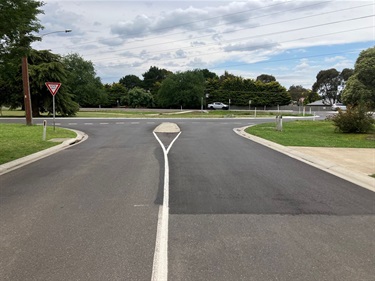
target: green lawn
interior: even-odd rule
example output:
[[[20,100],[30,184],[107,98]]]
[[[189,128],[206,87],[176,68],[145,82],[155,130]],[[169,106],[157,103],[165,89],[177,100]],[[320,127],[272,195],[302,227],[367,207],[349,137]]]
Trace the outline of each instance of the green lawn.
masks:
[[[76,134],[72,131],[56,127],[56,131],[53,130],[53,127],[47,127],[46,141],[42,141],[43,135],[43,127],[35,125],[33,126],[29,126],[18,124],[0,124],[0,164],[2,164],[28,155],[59,144],[59,143],[47,141],[54,138],[75,138]]]
[[[347,134],[336,132],[333,123],[329,121],[292,121],[283,123],[283,132],[276,131],[275,127],[275,123],[267,123],[253,126],[245,130],[246,132],[285,146],[296,146],[319,147],[337,147],[360,148],[375,148],[375,127],[372,132],[368,134]]]
[[[178,110],[172,111],[161,110],[133,109],[99,109],[90,111],[84,110],[77,112],[76,117],[87,118],[114,118],[118,117],[125,118],[232,118],[251,117],[255,117],[255,113],[253,110],[249,111],[243,110],[242,111],[236,110],[210,110],[206,111],[196,110],[186,110],[182,111]],[[2,117],[24,117],[25,115],[24,111],[20,110],[6,110],[2,109]],[[268,117],[282,114],[275,111],[272,112],[268,111],[261,111],[257,110],[256,117]],[[283,112],[282,116],[302,116],[302,114],[297,114],[289,112]],[[311,116],[309,113],[304,116]],[[47,116],[47,114],[42,114],[42,116]],[[61,117],[57,115],[56,117]]]

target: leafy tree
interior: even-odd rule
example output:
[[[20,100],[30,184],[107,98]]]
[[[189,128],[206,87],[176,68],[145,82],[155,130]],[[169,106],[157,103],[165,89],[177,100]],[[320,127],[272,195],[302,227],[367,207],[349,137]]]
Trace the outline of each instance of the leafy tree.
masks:
[[[179,107],[181,106],[185,108],[199,108],[201,104],[202,99],[204,95],[205,85],[205,80],[202,72],[196,70],[194,71],[178,72],[178,73],[169,75],[162,83],[157,95],[158,104],[163,107]]]
[[[118,83],[115,83],[111,84],[106,84],[104,87],[106,92],[107,98],[107,104],[104,105],[114,107],[122,105],[128,105],[127,101],[127,97],[128,93],[127,90],[122,84]]]
[[[224,74],[219,77],[220,81],[223,81],[229,78],[236,78],[236,77],[235,75],[230,73],[227,71],[225,71]]]
[[[132,88],[134,89],[129,90],[128,95],[127,97],[123,97],[123,104],[127,104],[131,107],[135,108],[144,107],[152,107],[153,105],[153,97],[150,92],[138,87]],[[125,99],[127,100],[125,102],[124,98]]]
[[[266,83],[275,82],[276,80],[276,78],[274,76],[265,74],[263,74],[259,75],[256,79],[256,81],[260,81],[264,83]]]
[[[1,89],[0,96],[0,106],[6,104],[12,107],[17,107],[23,104],[22,85],[22,75],[20,71],[21,58],[30,52],[30,43],[40,39],[31,33],[37,33],[42,27],[36,15],[43,13],[40,8],[44,3],[40,1],[24,0],[2,0],[0,3],[0,85]]]
[[[344,69],[340,74],[336,69],[332,68],[327,70],[323,70],[318,73],[316,77],[317,81],[314,84],[312,88],[314,92],[316,92],[321,95],[322,99],[323,99],[323,103],[331,105],[338,102],[341,102],[341,96],[342,92],[345,87],[346,82],[352,73],[352,70],[348,69]]]
[[[67,77],[67,73],[63,63],[61,61],[61,57],[48,51],[40,51],[32,50],[28,56],[30,88],[32,105],[32,110],[33,116],[39,116],[40,112],[52,112],[52,97],[45,84],[45,82],[61,82],[62,85],[55,97],[56,101],[56,112],[60,113],[63,116],[72,116],[77,112],[79,108],[77,103],[72,100],[72,95],[69,91],[69,87],[66,86]]]
[[[105,104],[105,92],[102,84],[99,77],[96,77],[96,73],[92,62],[84,60],[80,55],[76,54],[69,54],[63,58],[63,62],[65,67],[67,71],[67,77],[66,86],[68,86],[70,90],[70,93],[72,93],[75,101],[82,107],[96,107]]]
[[[127,75],[123,77],[119,80],[119,83],[123,85],[128,89],[132,89],[136,87],[142,87],[142,81],[138,76],[134,75]]]
[[[172,74],[173,73],[165,69],[159,69],[158,67],[152,66],[148,71],[143,74],[142,73],[143,79],[143,88],[152,92],[156,91],[155,90],[155,85],[157,82],[161,82],[168,77],[168,75]]]
[[[208,70],[209,69],[203,69],[201,70],[197,70],[201,72],[202,72],[203,76],[204,76],[205,80],[211,79],[215,79],[218,78],[217,74]]]
[[[301,99],[306,99],[308,95],[309,91],[310,90],[305,89],[303,86],[299,85],[293,85],[289,87],[288,93],[290,94],[292,101],[299,102],[300,102]]]
[[[355,106],[362,104],[370,109],[375,109],[375,46],[366,50],[362,51],[357,59],[355,66],[354,73],[349,79],[343,94],[343,99],[345,103]]]
[[[309,90],[307,96],[307,103],[311,103],[317,101],[321,99],[318,93],[317,93],[313,91]]]
[[[41,1],[25,0],[2,0],[0,3],[1,18],[0,16],[0,63],[6,59],[3,57],[10,53],[18,53],[20,59],[22,55],[27,55],[31,43],[41,39],[31,33],[38,32],[42,27],[37,16],[44,11],[39,8],[45,4]]]

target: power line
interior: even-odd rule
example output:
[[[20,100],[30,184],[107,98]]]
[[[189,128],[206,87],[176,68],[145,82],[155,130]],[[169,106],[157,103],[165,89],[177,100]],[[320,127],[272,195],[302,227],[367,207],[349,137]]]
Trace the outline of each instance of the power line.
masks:
[[[284,41],[278,42],[274,42],[266,44],[261,44],[252,46],[252,48],[272,46],[276,44],[281,44],[293,42],[297,41],[301,41],[309,39],[318,38],[326,36],[329,36],[338,34],[352,32],[367,29],[371,29],[374,27],[372,26],[365,26],[367,27],[362,27],[353,29],[334,32],[307,37],[303,37],[291,40]],[[219,50],[221,51],[214,52],[204,53],[192,56],[195,57],[193,58],[221,53],[224,51]],[[107,58],[102,58],[94,61],[97,61],[95,62],[101,61],[105,61],[113,59],[117,57],[109,57]],[[234,51],[238,51],[245,50],[249,47],[245,47],[241,48],[238,48]],[[170,49],[164,51],[178,50],[181,48],[179,48],[177,49]],[[179,58],[174,58],[174,60],[180,59],[184,59],[186,57],[183,57]],[[163,51],[156,51],[158,52],[153,52],[152,54],[156,53],[165,52]]]
[[[248,39],[266,36],[290,32],[297,31],[310,28],[320,27],[326,25],[335,24],[358,19],[362,19],[365,17],[358,17],[360,18],[347,19],[340,21],[333,22],[329,23],[296,29],[289,30],[260,35],[256,36],[246,37],[238,38],[240,39],[231,40],[232,42],[236,41],[240,41],[244,39]],[[258,28],[266,26],[277,25],[283,23],[304,19],[324,15],[330,14],[353,9],[363,7],[369,5],[360,5],[362,6],[353,7],[324,13],[316,14],[298,18],[285,20],[277,22],[261,25],[254,27]],[[122,49],[113,52],[120,52],[143,48],[152,47],[163,45],[169,45],[174,43],[194,40],[212,36],[211,33],[210,35],[206,35],[192,38],[175,40],[173,41],[164,42],[141,46],[134,47]],[[231,33],[234,32],[241,31],[254,28],[253,27],[245,28],[223,32],[221,34]],[[218,43],[211,43],[201,47],[193,47],[196,48],[204,48],[211,45],[215,45]],[[93,53],[85,54],[88,56],[97,54],[97,52]],[[375,15],[370,15],[369,18]],[[181,48],[176,48],[179,49]]]

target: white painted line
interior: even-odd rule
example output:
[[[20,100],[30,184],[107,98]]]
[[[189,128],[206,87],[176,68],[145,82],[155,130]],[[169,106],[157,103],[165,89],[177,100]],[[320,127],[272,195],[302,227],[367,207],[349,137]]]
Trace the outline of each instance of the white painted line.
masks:
[[[154,256],[153,263],[153,268],[151,280],[154,281],[167,281],[168,277],[168,235],[169,213],[169,166],[168,153],[176,139],[178,138],[181,132],[178,134],[168,147],[168,149],[165,148],[164,145],[155,132],[152,132],[162,148],[164,156],[165,164],[164,174],[163,205],[159,207],[158,221],[156,239]]]
[[[140,124],[140,122],[131,122],[131,124]]]
[[[77,123],[68,123],[68,125],[77,125]]]
[[[121,124],[125,124],[125,122],[116,122],[116,124],[120,125]]]
[[[93,123],[84,123],[84,125],[93,125]]]

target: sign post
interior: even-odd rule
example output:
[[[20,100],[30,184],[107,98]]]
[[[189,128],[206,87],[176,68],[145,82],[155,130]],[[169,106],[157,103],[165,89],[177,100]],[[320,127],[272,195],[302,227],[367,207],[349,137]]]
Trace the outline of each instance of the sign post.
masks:
[[[54,132],[55,130],[55,96],[57,93],[61,85],[61,83],[57,82],[46,82],[45,84],[52,95],[53,97],[53,118]]]

